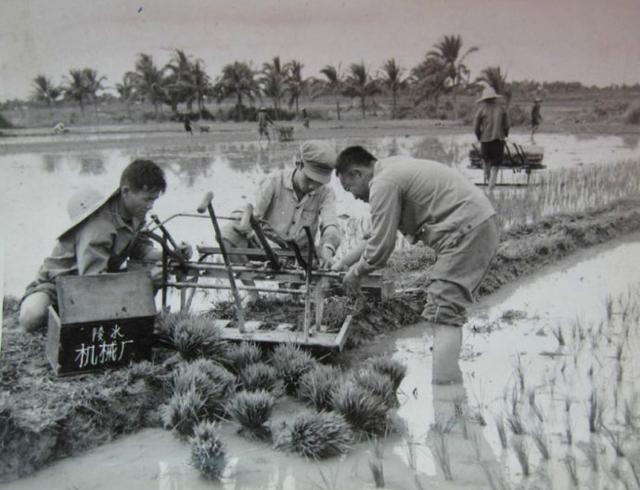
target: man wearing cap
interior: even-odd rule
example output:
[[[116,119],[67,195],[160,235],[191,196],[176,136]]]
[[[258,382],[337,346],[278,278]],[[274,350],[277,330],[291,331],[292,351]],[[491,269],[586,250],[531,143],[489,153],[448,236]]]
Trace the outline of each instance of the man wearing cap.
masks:
[[[477,138],[481,145],[481,154],[484,164],[484,179],[491,191],[495,185],[499,166],[502,163],[504,154],[504,140],[508,136],[510,123],[507,112],[501,104],[496,101],[500,97],[491,86],[489,86],[484,89],[482,96],[477,101],[480,105],[475,115],[474,122],[474,131]]]
[[[340,237],[336,213],[334,192],[328,185],[335,165],[336,153],[327,142],[309,141],[301,144],[294,157],[294,166],[271,174],[261,182],[254,203],[254,215],[259,218],[267,229],[285,240],[295,240],[302,250],[307,248],[307,239],[303,227],[308,226],[313,236],[320,230],[320,242],[318,250],[319,265],[324,268],[331,266],[335,252],[340,243]],[[250,248],[258,247],[257,241],[238,228],[237,223],[233,223],[224,227],[222,234],[227,247]],[[250,299],[255,299],[257,295],[251,295]]]
[[[433,324],[434,332],[432,381],[438,385],[462,381],[458,361],[462,337],[462,326],[466,320],[466,309],[473,299],[473,294],[485,275],[497,249],[499,236],[494,210],[488,198],[458,171],[438,162],[413,158],[408,156],[396,156],[378,160],[361,146],[354,146],[344,149],[337,158],[336,173],[344,189],[356,198],[369,203],[372,227],[369,239],[332,266],[337,270],[348,270],[343,280],[346,289],[353,292],[358,290],[363,276],[385,264],[394,250],[398,230],[414,243],[420,240],[436,252],[437,260],[428,272],[429,281],[425,288],[426,302],[421,316]]]
[[[167,190],[163,170],[150,160],[134,160],[122,173],[119,188],[107,197],[92,189],[85,189],[71,197],[68,208],[72,223],[59,237],[51,255],[45,259],[38,272],[35,280],[29,284],[21,301],[19,323],[25,331],[31,332],[46,325],[48,305],[57,306],[57,297],[55,281],[58,276],[98,274],[109,272],[117,272],[128,258],[136,259],[151,264],[161,259],[161,251],[154,248],[150,240],[139,236],[145,217],[160,194]],[[189,255],[188,245],[183,252]]]

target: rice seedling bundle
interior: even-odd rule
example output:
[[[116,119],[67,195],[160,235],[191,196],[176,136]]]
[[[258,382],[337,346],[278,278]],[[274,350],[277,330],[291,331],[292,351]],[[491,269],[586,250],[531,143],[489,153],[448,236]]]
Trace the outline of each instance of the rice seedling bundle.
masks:
[[[354,435],[349,425],[343,416],[334,412],[313,412],[299,415],[290,427],[286,427],[278,437],[277,448],[295,452],[305,457],[316,459],[322,459],[347,452],[354,441]]]
[[[193,430],[194,435],[189,440],[191,451],[191,463],[206,479],[218,480],[220,479],[226,465],[226,452],[224,443],[221,441],[217,424],[212,422],[205,421],[197,425]]]
[[[276,389],[278,385],[278,378],[276,370],[273,366],[260,362],[247,365],[239,372],[238,378],[242,387],[247,391],[252,391],[265,390],[270,392]]]
[[[333,409],[344,417],[354,430],[370,435],[382,435],[386,434],[388,427],[387,410],[388,408],[384,400],[370,392],[365,388],[351,380],[347,380],[340,385],[334,392],[332,399],[332,403]]]
[[[302,400],[308,402],[320,411],[331,409],[332,393],[338,387],[342,377],[342,372],[338,369],[334,367],[320,364],[310,371],[307,372],[301,376],[298,391],[298,397]]]
[[[279,378],[283,380],[287,394],[292,395],[296,394],[301,376],[315,367],[318,363],[307,352],[292,344],[283,344],[276,347],[272,354],[271,363],[275,368]]]

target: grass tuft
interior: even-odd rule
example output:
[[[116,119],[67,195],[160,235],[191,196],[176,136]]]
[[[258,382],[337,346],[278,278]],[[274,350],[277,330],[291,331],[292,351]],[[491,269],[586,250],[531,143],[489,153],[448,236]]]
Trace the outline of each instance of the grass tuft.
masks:
[[[211,319],[201,316],[175,316],[168,320],[166,324],[168,328],[168,339],[170,343],[179,353],[184,360],[191,360],[202,357],[219,361],[224,361],[228,345],[226,341],[221,338],[220,329],[215,327]]]
[[[334,392],[332,399],[332,403],[333,409],[344,417],[354,430],[370,435],[382,435],[386,434],[388,428],[387,411],[387,405],[383,400],[351,380],[347,380],[340,385]]]
[[[279,378],[283,380],[286,392],[290,395],[295,396],[297,392],[300,380],[303,374],[311,370],[317,365],[317,361],[308,353],[297,346],[292,344],[283,344],[276,347],[272,353],[271,362],[275,369]]]
[[[225,354],[225,365],[227,365],[231,371],[238,373],[244,369],[248,365],[259,363],[262,359],[262,352],[260,348],[257,344],[250,342],[241,342],[228,347]]]
[[[354,441],[354,435],[346,420],[340,415],[334,412],[313,412],[299,415],[290,427],[286,426],[282,432],[278,435],[276,443],[277,448],[295,452],[303,456],[317,460],[346,453]]]
[[[340,369],[326,365],[319,365],[301,376],[298,391],[298,397],[302,400],[308,402],[319,411],[324,411],[332,409],[332,395],[336,388],[340,385],[343,375]]]
[[[238,376],[239,381],[242,387],[247,391],[253,391],[264,390],[272,392],[278,387],[278,380],[277,373],[274,367],[270,365],[260,362],[247,365],[243,367]]]
[[[205,421],[197,425],[193,431],[193,436],[189,441],[191,449],[191,463],[205,478],[218,481],[221,477],[226,465],[226,452],[224,443],[221,441],[217,424],[212,422]]]
[[[398,390],[402,381],[406,375],[407,370],[407,366],[399,361],[386,357],[380,356],[370,360],[369,363],[371,368],[376,372],[387,375],[391,380],[393,384],[393,388],[394,392]]]
[[[242,427],[241,433],[248,436],[260,439],[265,439],[269,438],[271,434],[271,430],[266,424],[271,414],[275,400],[271,394],[264,390],[252,392],[244,391],[238,393],[231,399],[227,408],[228,412]]]
[[[202,395],[197,392],[195,386],[191,385],[187,390],[174,393],[166,404],[161,407],[161,415],[164,427],[169,430],[172,430],[182,436],[191,436],[195,425],[206,416],[206,402]]]

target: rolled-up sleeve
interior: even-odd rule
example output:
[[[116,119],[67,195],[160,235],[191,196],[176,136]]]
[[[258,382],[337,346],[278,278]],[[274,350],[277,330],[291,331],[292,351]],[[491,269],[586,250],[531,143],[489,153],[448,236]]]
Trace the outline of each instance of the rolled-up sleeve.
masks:
[[[402,204],[400,187],[391,182],[381,180],[372,185],[370,191],[370,208],[372,224],[371,235],[368,240],[363,254],[356,266],[358,274],[365,274],[384,265],[394,250],[400,221]]]
[[[76,257],[79,275],[96,274],[104,273],[108,271],[110,252],[113,246],[115,232],[100,221],[94,221],[88,223],[77,232],[75,240]]]
[[[334,191],[328,187],[322,197],[319,208],[319,215],[321,239],[320,245],[329,244],[335,249],[339,247],[341,240],[336,211],[336,199]]]
[[[267,177],[260,183],[255,201],[254,210],[254,215],[259,218],[263,218],[267,213],[272,203],[276,190],[277,185],[273,177]]]

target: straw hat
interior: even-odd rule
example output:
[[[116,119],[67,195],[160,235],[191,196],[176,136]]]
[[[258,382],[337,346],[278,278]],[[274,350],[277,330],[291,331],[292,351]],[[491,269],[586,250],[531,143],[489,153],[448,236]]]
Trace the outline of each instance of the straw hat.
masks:
[[[102,193],[92,188],[85,188],[72,195],[67,204],[67,211],[70,218],[70,224],[58,237],[59,239],[96,212],[113,197],[118,194],[119,188],[112,193],[105,197]]]
[[[486,100],[495,99],[502,96],[497,94],[493,88],[494,87],[488,86],[483,89],[483,91],[482,95],[479,99],[478,98],[476,102],[481,102]]]
[[[296,159],[304,164],[302,171],[307,177],[322,184],[326,184],[330,182],[332,172],[335,167],[337,156],[331,145],[323,141],[308,141],[301,144]]]

